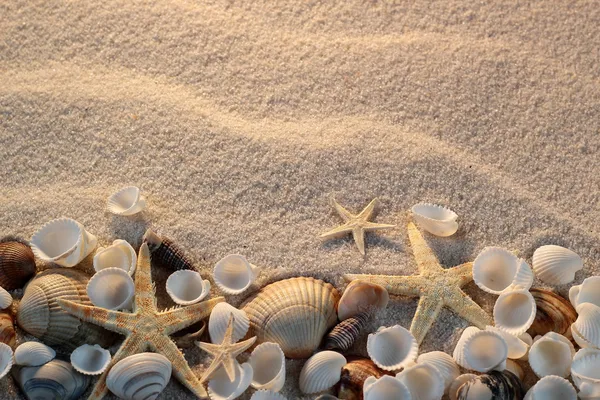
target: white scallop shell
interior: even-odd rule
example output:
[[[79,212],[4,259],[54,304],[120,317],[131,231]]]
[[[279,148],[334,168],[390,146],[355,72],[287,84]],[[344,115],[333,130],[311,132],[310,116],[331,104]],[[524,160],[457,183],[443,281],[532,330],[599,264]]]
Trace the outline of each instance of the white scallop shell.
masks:
[[[0,287],[0,309],[5,309],[9,307],[12,303],[13,299],[10,293],[5,290],[4,288]]]
[[[591,303],[600,306],[600,276],[593,276],[585,279],[582,284],[578,285],[572,286],[569,291],[569,299],[573,307],[577,308],[578,305],[584,303]]]
[[[600,394],[600,349],[585,348],[578,351],[573,359],[571,369],[573,381],[580,391],[579,395],[582,399],[587,398],[597,398]]]
[[[460,389],[462,385],[471,380],[477,378],[477,375],[468,373],[466,374],[461,375],[454,380],[450,386],[448,392],[450,400],[457,400],[457,393],[459,389]]]
[[[171,362],[164,356],[159,353],[139,353],[125,358],[118,362],[110,369],[106,379],[106,384],[109,390],[121,399],[132,400],[153,400],[157,398],[169,382],[171,376],[172,368]]]
[[[232,254],[225,257],[215,264],[214,271],[214,280],[217,286],[226,294],[235,295],[244,292],[254,281],[260,273],[260,268],[248,262],[243,255]]]
[[[333,351],[322,351],[314,355],[307,360],[302,369],[300,374],[299,383],[300,390],[306,394],[311,394],[323,391],[335,385],[340,379],[342,369],[347,362],[345,356]]]
[[[487,247],[477,256],[473,263],[473,280],[481,289],[489,293],[498,295],[508,290],[519,289],[529,290],[533,282],[534,276],[532,271],[528,264],[523,260],[518,258],[512,253],[504,249],[496,247]]]
[[[110,212],[117,215],[128,216],[141,212],[145,208],[146,204],[145,198],[141,194],[140,189],[134,186],[130,186],[121,189],[113,194],[108,198],[107,207]]]
[[[458,340],[453,352],[453,358],[456,363],[460,366],[464,368],[469,369],[469,368],[464,359],[464,346],[466,339],[470,337],[471,335],[480,331],[480,329],[474,326],[470,326],[465,328]]]
[[[573,338],[575,342],[581,348],[599,348],[588,341],[579,334],[574,326],[572,325],[570,329]]]
[[[418,344],[411,332],[399,325],[395,325],[391,327],[381,327],[374,333],[368,335],[367,346],[368,355],[375,364],[382,369],[389,371],[393,371],[398,370],[406,366],[408,362],[413,362],[417,358],[418,350]]]
[[[55,351],[45,344],[38,342],[30,341],[22,344],[17,347],[14,353],[14,358],[15,364],[23,366],[40,366],[45,364],[54,359],[56,355]]]
[[[459,367],[451,356],[444,352],[438,351],[433,351],[431,352],[425,353],[418,356],[417,361],[418,364],[429,364],[437,368],[444,379],[445,383],[444,388],[446,391],[454,380],[460,375]]]
[[[506,341],[508,348],[508,359],[521,359],[527,355],[530,347],[530,345],[519,337],[513,335],[496,327],[490,326],[486,326],[486,330],[492,331],[498,333]],[[522,335],[528,335],[526,332]]]
[[[254,372],[251,384],[256,390],[267,389],[276,392],[282,389],[285,382],[285,356],[281,348],[278,344],[270,342],[266,342],[257,346],[252,352],[248,361],[252,367]]]
[[[507,359],[505,371],[509,371],[511,372],[521,380],[523,380],[525,376],[525,374],[521,366],[515,361],[511,359]]]
[[[361,313],[382,310],[386,308],[389,301],[389,295],[386,289],[379,285],[372,283],[358,280],[354,280],[346,287],[338,304],[338,316],[341,321]]]
[[[130,309],[133,303],[133,299],[135,292],[135,287],[133,279],[125,270],[118,268],[107,268],[98,272],[89,280],[86,290],[91,302],[96,306],[112,310],[117,310]]]
[[[245,312],[236,308],[225,302],[217,304],[212,311],[209,318],[208,328],[210,337],[212,343],[219,344],[223,341],[229,321],[230,315],[233,314],[234,318],[234,324],[232,340],[236,342],[245,336],[249,328],[249,320]]]
[[[411,209],[413,217],[417,223],[421,228],[434,235],[444,237],[451,236],[458,230],[457,215],[456,213],[444,207],[428,203],[420,203],[413,206]]]
[[[578,316],[577,320],[571,326],[572,333],[574,332],[588,344],[590,344],[594,347],[600,347],[600,307],[590,303],[581,303],[576,309]]]
[[[10,346],[0,341],[0,379],[7,375],[12,367],[13,363],[13,351]]]
[[[538,381],[527,393],[524,400],[577,400],[577,392],[571,383],[567,380],[558,376],[546,376]]]
[[[279,393],[269,390],[258,390],[258,391],[254,393],[250,399],[251,400],[287,400],[285,396],[284,396]]]
[[[568,249],[560,246],[552,245],[545,245],[536,249],[533,255],[532,262],[535,273],[543,282],[552,285],[566,284],[574,280],[575,273],[583,268],[583,262],[580,256]]]
[[[363,392],[364,400],[411,400],[411,393],[404,383],[396,378],[388,375],[384,375],[378,379],[373,376],[369,376],[364,382],[363,387]]]
[[[208,384],[208,393],[211,400],[232,400],[244,393],[249,386],[253,376],[253,370],[249,363],[245,363],[241,365],[236,360],[234,369],[235,373],[234,381],[230,381],[224,368],[220,368],[215,374]]]
[[[424,364],[417,364],[410,367],[406,368],[401,372],[396,375],[396,378],[408,388],[411,394],[411,399],[416,400],[440,400],[444,393],[444,379],[440,372],[432,365],[426,363]]]
[[[105,248],[104,247],[98,248],[93,258],[93,265],[96,272],[100,271],[100,270],[113,267],[122,269],[128,272],[132,277],[135,270],[137,262],[137,254],[131,245],[125,240],[118,239],[113,242],[113,244]]]
[[[572,357],[575,355],[575,349],[572,343],[565,337],[555,332],[548,332],[542,337],[537,337],[530,349],[529,360],[530,365],[534,373],[540,378],[551,375],[555,375],[565,378],[570,375]]]
[[[518,289],[502,293],[498,298],[495,304],[493,311],[495,326],[513,335],[517,336],[525,332],[533,323],[535,319],[537,310],[536,303],[531,293],[527,290]]]
[[[504,370],[508,353],[508,346],[502,336],[495,332],[487,330],[480,330],[474,327],[468,327],[463,333],[454,351],[453,357],[457,363],[464,368],[481,372],[487,372],[491,370]]]
[[[203,280],[201,276],[198,272],[190,270],[179,270],[171,274],[166,281],[166,291],[175,303],[181,305],[189,305],[197,303],[204,299],[209,293],[211,286],[209,280]]]
[[[72,366],[79,372],[85,375],[97,375],[103,373],[108,366],[111,360],[111,355],[109,351],[96,344],[94,345],[84,344],[73,351],[70,357]]]

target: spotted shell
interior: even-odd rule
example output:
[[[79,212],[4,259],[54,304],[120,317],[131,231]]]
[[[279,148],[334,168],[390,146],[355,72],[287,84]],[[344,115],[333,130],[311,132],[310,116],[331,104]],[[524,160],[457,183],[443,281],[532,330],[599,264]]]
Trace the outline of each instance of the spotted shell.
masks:
[[[354,344],[355,340],[359,337],[370,318],[370,313],[361,313],[357,315],[344,320],[334,327],[332,331],[327,336],[325,340],[325,349],[330,350],[337,350],[346,351]]]
[[[184,269],[195,270],[195,269],[191,261],[176,244],[166,237],[161,237],[156,234],[152,230],[148,229],[144,236],[144,240],[148,245],[148,247],[152,256],[152,261],[164,266],[172,270],[180,270]]]
[[[14,322],[12,317],[9,313],[4,311],[0,311],[0,342],[4,343],[8,345],[14,350],[16,346],[16,334],[14,326]]]
[[[0,242],[0,286],[7,290],[12,290],[22,288],[29,279],[34,275],[36,268],[34,255],[30,247],[23,243],[15,241]]]
[[[577,314],[570,302],[559,295],[551,291],[540,289],[531,289],[530,292],[535,300],[537,308],[536,316],[532,325],[527,332],[533,337],[540,335],[542,336],[549,332],[556,332],[572,340],[570,327],[577,318]]]
[[[521,382],[516,375],[509,371],[492,371],[488,373],[480,375],[468,381],[458,388],[456,395],[457,400],[479,400],[483,398],[509,400],[519,400],[523,399],[525,393]]]
[[[379,378],[385,375],[391,375],[391,374],[377,367],[373,361],[367,358],[357,357],[347,357],[347,364],[343,367],[339,384],[337,386],[337,397],[342,400],[359,400],[363,399],[363,388],[365,380],[369,377],[372,376],[378,379]]]

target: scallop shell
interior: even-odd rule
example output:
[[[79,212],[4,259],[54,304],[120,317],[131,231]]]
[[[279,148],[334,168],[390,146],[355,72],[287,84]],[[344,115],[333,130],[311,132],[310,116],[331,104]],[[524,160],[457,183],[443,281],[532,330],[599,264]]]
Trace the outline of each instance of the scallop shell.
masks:
[[[493,311],[495,326],[513,335],[519,335],[527,331],[535,319],[536,315],[536,303],[531,293],[527,290],[518,289],[502,293],[498,298],[495,304]]]
[[[411,208],[412,214],[414,219],[421,228],[434,235],[444,237],[453,235],[458,229],[458,224],[456,220],[458,216],[455,212],[441,206],[428,203],[420,203],[415,205]]]
[[[537,382],[527,393],[524,400],[577,400],[577,392],[571,383],[567,380],[558,376],[546,376]]]
[[[79,271],[70,269],[51,269],[37,275],[26,287],[17,312],[17,322],[20,327],[50,346],[60,346],[70,351],[85,343],[97,343],[103,346],[109,346],[115,338],[113,334],[95,325],[83,322],[61,309],[57,302],[58,298],[70,300],[86,305],[93,306],[86,293],[87,277]]]
[[[474,370],[480,372],[487,372],[495,369],[504,370],[505,364],[508,354],[508,347],[506,341],[498,333],[486,330],[472,329],[467,328],[463,333],[454,351],[454,358],[457,364],[467,369]]]
[[[11,347],[4,343],[0,343],[0,379],[7,375],[11,368],[13,364],[13,351]]]
[[[573,332],[573,336],[578,339],[582,337],[586,344],[590,344],[595,347],[600,347],[600,307],[597,306],[591,303],[582,303],[577,308],[578,317],[571,327],[571,331]],[[586,347],[581,345],[580,345],[582,347]]]
[[[282,389],[285,382],[285,356],[279,345],[275,343],[266,342],[257,346],[252,352],[248,361],[252,367],[254,372],[251,384],[256,390],[267,389],[276,392]]]
[[[225,368],[220,368],[209,382],[208,387],[209,396],[211,400],[232,400],[238,397],[245,392],[253,378],[253,370],[249,363],[245,363],[241,365],[235,361],[235,377],[233,381],[230,381],[224,369]]]
[[[258,391],[254,393],[250,399],[251,400],[287,400],[285,396],[284,396],[279,393],[269,390],[258,390]]]
[[[364,395],[364,400],[411,400],[411,393],[405,384],[398,379],[387,375],[385,375],[379,378],[372,376],[365,380],[363,391]]]
[[[204,299],[209,293],[211,286],[209,280],[203,280],[201,276],[198,272],[190,270],[179,270],[181,271],[176,271],[170,275],[166,282],[166,291],[175,303],[181,305],[189,305],[197,303]]]
[[[45,364],[54,359],[56,355],[55,351],[48,346],[42,343],[32,341],[30,342],[25,342],[17,347],[14,353],[14,358],[15,364],[23,366],[40,366]]]
[[[528,330],[529,334],[534,337],[538,335],[543,335],[551,331],[561,334],[570,339],[571,338],[570,327],[573,322],[577,319],[577,315],[576,311],[570,303],[564,298],[553,292],[541,289],[531,289],[530,292],[534,298],[536,303],[536,316],[532,325]]]
[[[429,364],[436,368],[443,378],[445,383],[443,388],[446,392],[452,383],[460,374],[459,367],[451,356],[441,351],[433,351],[419,355],[417,359],[417,364]]]
[[[147,243],[152,256],[152,261],[160,264],[172,270],[177,270],[186,269],[195,270],[192,263],[179,247],[169,239],[165,237],[160,237],[149,228],[145,233],[143,241]]]
[[[74,370],[70,363],[62,360],[55,359],[41,366],[33,367],[15,367],[11,373],[28,400],[53,400],[57,399],[66,400],[78,400],[87,388],[90,382],[90,377],[81,374]]]
[[[227,303],[223,302],[216,305],[210,314],[208,326],[209,333],[212,343],[218,344],[222,343],[226,332],[230,316],[233,314],[234,318],[234,326],[232,339],[234,343],[240,340],[245,336],[249,329],[250,322],[245,312],[234,307]]]
[[[505,371],[509,371],[513,373],[515,375],[521,380],[523,380],[525,376],[525,374],[522,368],[516,361],[509,359],[508,359],[506,363],[506,366]]]
[[[579,395],[582,399],[589,398],[591,399],[600,396],[600,349],[585,348],[578,351],[573,359],[571,369],[573,381],[580,391]]]
[[[369,358],[351,357],[347,357],[347,363],[342,369],[340,381],[338,386],[337,395],[341,400],[352,400],[360,398],[362,395],[364,383],[368,377],[380,378],[388,373],[378,368]]]
[[[380,327],[376,333],[369,334],[367,342],[367,351],[369,356],[378,367],[384,370],[391,371],[399,370],[416,359],[418,352],[418,344],[411,332],[399,325],[389,327]]]
[[[99,272],[101,270],[108,268],[119,268],[125,270],[132,277],[136,267],[137,259],[137,255],[134,249],[127,241],[118,239],[114,241],[112,245],[105,248],[102,247],[97,250],[93,258],[93,264],[95,271]]]
[[[307,360],[302,369],[300,374],[299,383],[300,390],[306,394],[311,394],[320,392],[329,389],[339,382],[342,369],[347,362],[345,357],[338,353],[333,351],[323,351],[316,354]]]
[[[456,378],[452,383],[449,388],[448,392],[450,400],[457,400],[457,394],[459,389],[466,383],[478,377],[476,376],[478,375],[467,373],[469,374],[463,374]]]
[[[10,313],[6,312],[0,311],[0,343],[4,343],[10,346],[11,348],[15,348],[16,344],[16,334],[13,319]]]
[[[216,263],[213,272],[215,284],[225,293],[231,295],[237,295],[247,290],[257,277],[261,269],[248,262],[244,256],[233,254],[225,257]]]
[[[478,376],[466,382],[458,388],[456,395],[457,400],[474,400],[491,399],[518,400],[522,399],[525,393],[522,384],[516,375],[508,371],[498,372],[500,371],[492,371],[490,373]]]
[[[506,341],[508,348],[508,359],[520,359],[526,356],[528,353],[530,345],[519,337],[515,336],[496,327],[490,326],[486,326],[486,330],[498,333]],[[527,336],[527,333],[522,334]]]
[[[207,325],[205,321],[200,321],[172,335],[171,337],[176,344],[178,348],[182,348],[182,349],[195,347],[194,343],[201,340],[201,337],[205,330]]]
[[[406,368],[401,372],[396,375],[396,378],[408,388],[411,394],[411,399],[416,400],[440,400],[444,393],[445,382],[443,377],[439,370],[432,365],[426,363],[424,364],[417,364],[410,367]]]
[[[586,303],[591,303],[597,306],[600,306],[600,276],[593,276],[585,279],[581,285],[572,286],[569,291],[569,299],[572,305],[576,308],[579,304]]]
[[[20,288],[35,274],[36,268],[34,255],[30,247],[22,243],[15,241],[9,241],[5,242],[0,242],[0,287],[8,290],[12,290]]]
[[[337,323],[336,307],[339,297],[337,290],[331,285],[322,281],[311,278],[300,277],[279,281],[265,287],[250,301],[243,308],[250,320],[250,332],[252,336],[257,336],[257,343],[270,342],[279,343],[287,358],[307,358],[317,349],[325,333]]]
[[[110,369],[106,379],[106,384],[109,390],[121,399],[130,400],[152,400],[156,399],[166,386],[170,380],[172,368],[171,362],[162,354],[145,352],[147,353],[139,353],[125,358],[118,362]]]
[[[385,309],[389,301],[389,295],[386,289],[379,285],[368,282],[357,280],[353,280],[346,288],[338,304],[338,316],[341,321],[364,312],[376,312]]]
[[[476,258],[473,263],[473,280],[481,289],[489,293],[498,295],[508,290],[519,289],[527,290],[531,287],[534,277],[532,270],[524,260],[518,258],[512,253],[504,249],[496,247],[487,247]]]
[[[552,245],[545,245],[536,249],[533,255],[532,262],[535,273],[543,282],[552,285],[559,285],[568,283],[574,280],[575,273],[583,268],[583,262],[580,256],[568,249],[560,246]]]
[[[332,331],[326,336],[324,348],[328,350],[338,350],[345,351],[349,349],[360,335],[368,322],[370,318],[370,314],[366,313],[362,313],[344,320],[334,327]]]
[[[111,360],[111,355],[109,351],[97,345],[91,345],[85,344],[74,350],[70,357],[71,363],[76,370],[81,373],[87,375],[98,375],[104,372],[108,366]]]
[[[568,377],[570,374],[572,357],[576,354],[573,344],[568,339],[561,335],[554,332],[550,332],[545,335],[536,339],[530,349],[529,360],[530,365],[534,373],[540,378],[551,375],[560,376],[564,378]]]
[[[12,298],[11,294],[7,292],[4,288],[0,287],[0,309],[5,309],[9,307],[12,303]]]
[[[95,306],[112,310],[122,310],[131,309],[133,302],[133,298],[135,294],[135,285],[133,279],[125,270],[118,268],[107,268],[98,272],[90,279],[86,288],[87,295],[89,296],[90,300]]]
[[[112,213],[117,215],[128,216],[136,214],[140,212],[145,208],[146,204],[145,198],[140,194],[140,189],[134,186],[130,186],[121,189],[110,196],[107,203],[107,209]]]

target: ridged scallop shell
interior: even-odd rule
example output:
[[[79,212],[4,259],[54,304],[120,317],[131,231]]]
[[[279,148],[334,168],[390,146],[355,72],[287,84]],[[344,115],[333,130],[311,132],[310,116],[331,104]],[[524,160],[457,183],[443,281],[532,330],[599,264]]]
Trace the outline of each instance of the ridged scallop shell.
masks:
[[[428,203],[420,203],[415,205],[411,208],[412,214],[415,221],[421,228],[434,235],[442,237],[452,236],[458,229],[457,214],[453,211],[441,206]]]
[[[367,358],[355,357],[347,357],[347,363],[342,369],[340,381],[338,386],[337,395],[341,400],[350,400],[360,398],[362,395],[364,383],[368,377],[381,378],[379,377],[389,374],[377,367],[373,361]]]
[[[527,290],[531,287],[534,277],[532,270],[524,260],[518,258],[512,253],[504,249],[496,247],[487,247],[476,258],[473,263],[473,280],[481,289],[489,293],[498,295],[508,290],[519,289],[523,289]]]
[[[457,400],[458,390],[466,383],[478,377],[477,375],[469,373],[463,374],[457,377],[451,384],[448,390],[448,393],[450,400]]]
[[[444,389],[446,392],[451,384],[460,374],[460,369],[452,357],[446,353],[441,351],[433,351],[419,355],[417,359],[417,364],[429,364],[436,368],[440,373],[444,380]]]
[[[104,372],[108,366],[111,360],[111,355],[109,351],[97,345],[90,345],[86,344],[79,347],[73,351],[70,357],[71,363],[76,370],[81,373],[87,375],[98,375]]]
[[[493,371],[487,374],[480,375],[467,381],[463,385],[458,388],[456,395],[457,400],[474,400],[491,399],[514,400],[519,400],[523,399],[525,393],[522,384],[516,375],[508,371]]]
[[[363,391],[364,395],[364,400],[412,400],[411,393],[404,383],[403,383],[398,379],[387,375],[385,375],[379,378],[372,376],[365,380]]]
[[[357,280],[353,280],[346,288],[338,304],[338,316],[341,321],[361,313],[366,312],[374,313],[386,308],[389,301],[389,295],[386,289],[379,285],[373,283]]]
[[[565,378],[569,376],[571,371],[571,363],[572,359],[575,354],[575,350],[573,345],[568,339],[561,335],[554,332],[550,332],[545,335],[536,339],[530,349],[529,360],[530,365],[534,373],[540,378],[551,375],[555,375]]]
[[[319,347],[324,334],[337,323],[336,305],[339,300],[339,295],[336,289],[328,283],[312,278],[301,277],[279,281],[265,287],[250,301],[243,308],[250,321],[250,334],[257,337],[257,343],[270,342],[279,343],[287,358],[307,358]]]
[[[23,366],[40,366],[45,364],[54,359],[56,355],[55,351],[48,346],[42,343],[32,341],[21,344],[17,347],[14,353],[14,358],[15,364]]]
[[[302,369],[300,374],[299,383],[300,390],[306,394],[311,394],[320,392],[329,389],[338,383],[341,377],[341,373],[342,369],[347,362],[345,356],[333,351],[323,351],[317,353],[307,360]]]
[[[7,290],[12,290],[20,288],[34,275],[36,270],[35,257],[30,247],[23,243],[16,241],[8,241],[4,242],[0,242],[0,286]]]
[[[404,369],[404,370],[396,375],[396,378],[408,388],[411,394],[411,399],[418,400],[439,400],[443,396],[445,383],[444,379],[439,370],[430,364],[424,363],[426,364],[417,364]]]
[[[7,292],[4,288],[0,287],[0,309],[5,309],[9,307],[12,303],[12,298],[11,294]]]
[[[258,391],[254,393],[250,399],[251,400],[287,400],[285,396],[284,396],[279,393],[269,390],[258,390]]]
[[[545,245],[536,249],[533,255],[532,262],[535,273],[543,282],[552,285],[559,285],[568,283],[574,280],[575,273],[583,268],[583,262],[580,256],[568,249],[560,246],[552,245]]]
[[[368,322],[370,318],[370,314],[366,313],[363,313],[347,318],[334,327],[332,331],[326,336],[325,341],[324,348],[328,350],[338,350],[345,351],[349,349],[360,335]]]
[[[494,369],[504,370],[506,360],[508,355],[508,347],[505,340],[498,333],[485,330],[480,330],[475,327],[470,327],[464,330],[457,344],[453,353],[453,357],[457,364],[466,369],[473,370],[480,372],[487,372]]]
[[[140,189],[134,186],[130,186],[121,189],[110,196],[107,202],[107,209],[112,213],[117,215],[128,216],[136,214],[140,212],[145,208],[146,204],[145,198],[141,194]]]
[[[493,309],[493,314],[495,326],[513,335],[519,335],[527,331],[535,319],[536,315],[536,303],[531,293],[527,290],[518,289],[502,293],[498,298]]]
[[[105,248],[98,248],[93,258],[93,265],[96,272],[106,268],[119,268],[125,270],[132,277],[137,263],[137,255],[134,249],[127,241],[118,239],[113,242],[113,244]]]
[[[209,280],[203,280],[201,276],[198,272],[190,270],[180,270],[172,273],[166,281],[166,291],[175,303],[181,305],[189,305],[197,303],[204,299],[209,294],[211,286]]]
[[[257,277],[260,272],[260,268],[248,262],[244,256],[235,254],[226,256],[215,264],[213,275],[215,283],[224,293],[231,295],[237,295],[247,290]]]
[[[418,350],[418,344],[411,332],[399,325],[389,327],[380,327],[375,333],[369,334],[367,342],[367,351],[369,356],[378,367],[384,370],[391,371],[398,370],[413,362],[417,358]]]
[[[570,339],[571,338],[570,327],[577,319],[577,315],[576,311],[570,303],[564,298],[553,292],[541,289],[531,289],[530,292],[534,298],[536,303],[536,316],[532,325],[527,332],[534,337],[540,335],[542,336],[551,331],[561,334]]]
[[[573,381],[580,391],[579,396],[583,399],[589,398],[592,399],[596,399],[600,394],[600,349],[585,348],[578,351],[573,359],[571,369]]]
[[[251,384],[256,390],[267,389],[276,392],[282,389],[285,382],[286,371],[285,364],[285,356],[279,345],[275,343],[266,342],[257,346],[252,352],[248,361],[252,367],[254,372]]]
[[[496,327],[490,326],[486,326],[486,330],[498,333],[506,341],[508,348],[508,359],[521,359],[527,355],[530,347],[530,345],[519,337],[513,335]],[[526,332],[522,335],[528,335]]]
[[[14,349],[16,345],[16,334],[13,319],[10,313],[2,311],[0,311],[0,343],[4,343],[8,345]]]
[[[524,400],[577,400],[577,392],[571,383],[567,380],[558,376],[546,376],[538,381],[527,393]]]
[[[135,285],[133,279],[125,270],[118,268],[107,268],[98,272],[90,279],[86,288],[86,292],[91,301],[95,306],[112,310],[126,310],[131,308],[133,304],[133,298],[135,294]]]
[[[589,343],[595,347],[600,347],[600,307],[597,306],[591,303],[582,303],[577,308],[578,317],[571,327],[574,338],[578,339],[579,337],[583,338],[586,343]],[[583,347],[580,343],[581,348]]]
[[[0,379],[7,375],[11,368],[13,364],[13,351],[11,347],[4,343],[0,343]]]
[[[232,339],[234,343],[240,340],[245,336],[249,329],[250,322],[246,312],[238,309],[225,302],[223,302],[216,305],[213,309],[210,315],[208,325],[209,334],[212,343],[219,344],[223,341],[230,317],[233,313],[234,319],[234,326]]]
[[[249,363],[245,363],[241,365],[235,360],[235,376],[233,381],[229,380],[224,368],[220,368],[209,382],[208,387],[208,393],[211,400],[232,400],[238,397],[245,392],[253,378],[253,370]]]
[[[572,286],[569,291],[569,299],[572,305],[576,308],[579,304],[586,303],[591,303],[597,306],[600,306],[600,276],[593,276],[585,279],[581,285]]]
[[[12,374],[22,391],[29,400],[78,400],[87,388],[90,382],[90,377],[81,374],[74,370],[70,363],[62,360],[55,359],[41,366],[33,367],[17,367],[13,368]]]
[[[153,400],[157,398],[169,382],[171,375],[172,367],[171,363],[166,357],[161,354],[155,353],[140,353],[125,358],[115,364],[110,370],[106,379],[106,384],[109,390],[121,399],[130,400]]]
[[[57,303],[58,298],[74,301],[85,305],[93,306],[85,291],[88,281],[87,277],[79,271],[70,269],[51,269],[37,275],[26,287],[17,312],[17,322],[20,327],[46,344],[52,346],[60,346],[69,351],[85,343],[97,343],[103,346],[110,345],[114,339],[113,334],[95,325],[83,322],[63,310]]]
[[[191,261],[177,245],[168,238],[159,236],[150,229],[148,229],[145,234],[143,239],[148,245],[152,257],[152,261],[157,263],[171,270],[177,270],[186,269],[195,270],[195,269]]]

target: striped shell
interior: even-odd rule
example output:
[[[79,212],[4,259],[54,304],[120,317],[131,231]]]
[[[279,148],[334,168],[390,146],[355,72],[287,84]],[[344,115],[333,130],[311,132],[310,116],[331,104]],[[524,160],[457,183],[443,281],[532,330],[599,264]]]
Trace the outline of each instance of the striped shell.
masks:
[[[439,371],[445,382],[444,386],[446,391],[452,383],[460,374],[460,370],[453,357],[441,351],[431,351],[433,352],[424,353],[418,356],[417,361],[418,364],[428,364],[433,366]]]
[[[53,400],[57,399],[66,400],[77,400],[84,393],[90,382],[90,378],[74,370],[70,363],[56,359],[38,367],[16,367],[12,369],[12,374],[22,391],[29,400]]]
[[[149,228],[144,235],[144,240],[148,245],[153,261],[158,263],[172,270],[179,270],[184,269],[195,270],[193,264],[180,248],[169,239],[165,237],[160,237],[151,230]]]
[[[22,243],[15,241],[0,242],[0,286],[7,290],[12,290],[22,288],[25,284],[34,274],[36,270],[35,259],[34,255],[30,247]]]
[[[23,366],[38,366],[43,365],[54,359],[56,355],[55,351],[51,348],[42,343],[31,341],[22,344],[17,347],[14,353],[14,358],[15,364]]]
[[[276,392],[269,390],[259,390],[254,393],[250,399],[251,400],[287,400],[286,397]]]
[[[373,361],[367,358],[352,357],[348,357],[347,363],[342,369],[340,381],[338,387],[337,396],[342,400],[348,400],[361,399],[363,395],[363,388],[365,380],[371,376],[377,378],[377,379],[388,374],[388,373],[377,367]]]
[[[369,321],[370,315],[369,313],[362,313],[344,320],[334,327],[332,331],[326,336],[324,348],[328,350],[337,350],[346,351],[353,345],[356,339],[360,336],[361,332]]]
[[[110,370],[106,379],[106,384],[109,390],[121,399],[132,400],[153,400],[158,397],[169,382],[171,376],[172,368],[171,362],[162,354],[145,352],[147,353],[139,353],[125,358],[115,364]]]
[[[551,285],[559,285],[568,283],[574,280],[575,273],[583,268],[583,262],[580,256],[574,252],[566,248],[555,245],[544,245],[535,250],[532,259],[532,263],[536,276],[545,283]]]
[[[531,289],[530,292],[535,300],[537,309],[535,318],[533,323],[527,332],[533,337],[540,335],[542,336],[549,332],[554,331],[570,339],[572,338],[570,328],[571,324],[577,319],[577,315],[576,311],[569,301],[557,294],[548,290],[538,289]]]
[[[14,326],[13,318],[8,312],[0,311],[0,343],[4,343],[8,345],[14,349],[16,345],[16,334]]]
[[[341,377],[341,372],[343,367],[346,363],[346,358],[337,352],[329,351],[324,351],[317,353],[307,360],[302,369],[300,374],[299,383],[300,390],[306,394],[311,394],[321,392],[332,387],[338,383]]]
[[[500,371],[492,371],[487,374],[480,375],[468,381],[458,388],[456,394],[457,400],[480,400],[483,398],[491,399],[514,400],[522,400],[525,393],[522,384],[516,375],[508,371],[498,372]]]
[[[280,345],[287,358],[307,358],[318,348],[325,333],[337,323],[336,305],[339,300],[339,293],[331,284],[312,278],[299,277],[283,280],[266,286],[243,307],[250,321],[250,336],[256,336],[258,344],[265,342],[274,342]]]

